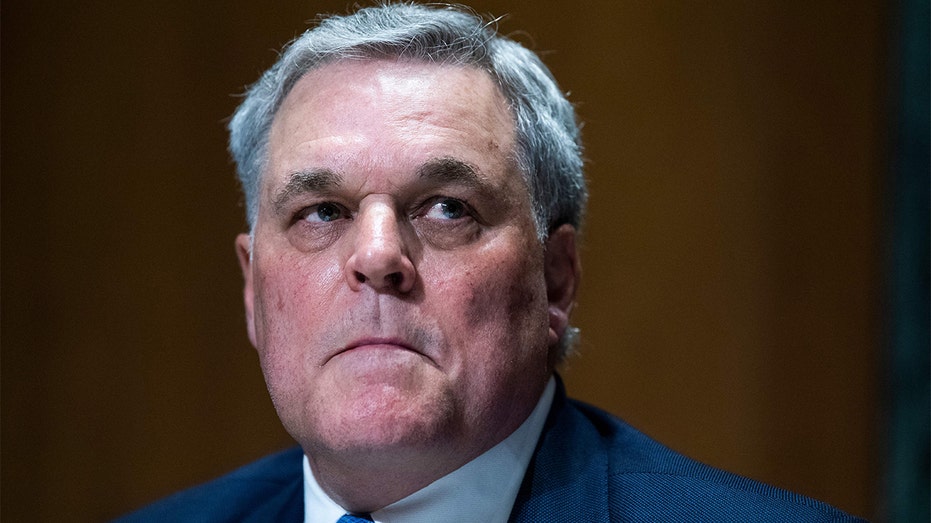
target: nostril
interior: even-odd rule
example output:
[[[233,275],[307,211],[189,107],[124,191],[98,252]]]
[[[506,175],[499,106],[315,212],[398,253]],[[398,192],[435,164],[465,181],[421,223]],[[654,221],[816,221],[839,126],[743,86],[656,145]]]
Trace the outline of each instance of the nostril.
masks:
[[[416,270],[411,261],[400,245],[396,245],[390,249],[359,248],[359,252],[354,253],[347,259],[343,268],[345,278],[351,289],[355,291],[361,290],[365,287],[370,287],[379,292],[391,292],[408,293],[416,279]]]

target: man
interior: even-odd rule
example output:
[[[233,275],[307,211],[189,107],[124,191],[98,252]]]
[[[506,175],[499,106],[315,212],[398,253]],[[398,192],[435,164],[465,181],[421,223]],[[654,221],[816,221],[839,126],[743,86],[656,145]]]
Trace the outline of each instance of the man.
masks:
[[[130,515],[128,521],[519,521],[831,521],[854,520],[824,504],[713,469],[664,448],[612,416],[567,398],[554,370],[571,346],[574,333],[568,322],[580,277],[575,241],[586,198],[578,130],[573,110],[538,57],[458,8],[395,4],[363,9],[351,16],[329,18],[291,44],[278,61],[251,89],[230,123],[231,149],[246,196],[250,233],[238,236],[236,246],[245,279],[244,297],[249,337],[257,350],[273,403],[286,429],[301,445]]]

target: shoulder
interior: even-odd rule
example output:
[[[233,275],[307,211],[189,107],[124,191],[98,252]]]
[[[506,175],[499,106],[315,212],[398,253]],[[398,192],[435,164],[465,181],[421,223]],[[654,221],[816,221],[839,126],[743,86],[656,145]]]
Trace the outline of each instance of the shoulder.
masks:
[[[620,419],[595,407],[567,398],[560,382],[550,413],[517,498],[511,518],[512,522],[573,521],[781,522],[854,522],[861,521],[819,501],[714,468],[687,457],[657,442]]]
[[[711,521],[860,521],[822,502],[709,466],[687,457],[657,442],[618,418],[595,407],[573,400],[566,400],[562,414],[569,435],[587,443],[589,449],[595,448],[604,453],[607,505],[612,520]],[[577,454],[585,451],[581,448],[572,451]]]
[[[120,523],[167,521],[193,521],[204,522],[227,521],[283,521],[302,518],[303,506],[301,500],[303,495],[302,452],[296,447],[263,458],[207,483],[182,491],[116,520]]]

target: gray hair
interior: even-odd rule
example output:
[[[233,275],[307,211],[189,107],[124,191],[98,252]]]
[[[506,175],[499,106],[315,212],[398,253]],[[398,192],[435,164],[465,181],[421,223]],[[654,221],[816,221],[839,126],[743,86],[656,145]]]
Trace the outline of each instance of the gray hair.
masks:
[[[269,134],[276,112],[297,81],[309,71],[334,61],[387,58],[405,58],[438,63],[472,66],[487,72],[498,86],[515,118],[516,132],[515,160],[529,190],[538,237],[542,241],[559,226],[568,223],[580,229],[587,197],[579,129],[573,108],[559,88],[551,73],[536,54],[514,41],[497,33],[493,21],[487,22],[468,8],[448,5],[422,5],[406,3],[385,3],[361,9],[350,15],[328,17],[286,46],[277,62],[251,87],[229,123],[230,149],[245,196],[247,219],[253,230],[257,219],[260,179],[265,166]],[[572,344],[578,330],[569,328],[562,342],[564,354]]]
[[[529,191],[539,238],[544,240],[552,230],[565,223],[580,228],[587,196],[579,131],[574,111],[549,71],[535,54],[512,40],[497,34],[492,25],[462,6],[393,3],[364,8],[351,15],[325,18],[286,47],[277,62],[252,85],[229,123],[230,149],[245,196],[247,217],[250,227],[254,228],[258,209],[258,190],[265,163],[269,133],[277,110],[296,82],[309,71],[327,63],[341,60],[397,57],[478,67],[495,79],[514,115],[517,133],[516,160]]]

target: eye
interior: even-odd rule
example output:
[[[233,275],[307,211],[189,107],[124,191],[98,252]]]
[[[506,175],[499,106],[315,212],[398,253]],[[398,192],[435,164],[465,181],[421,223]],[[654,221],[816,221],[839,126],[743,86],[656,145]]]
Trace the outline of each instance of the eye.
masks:
[[[304,209],[301,213],[301,218],[306,221],[317,223],[330,222],[348,217],[348,213],[343,208],[337,204],[329,202],[324,202]]]
[[[440,198],[432,203],[427,209],[423,216],[428,218],[442,220],[454,220],[462,218],[469,214],[469,210],[465,203],[459,200],[451,198]]]

